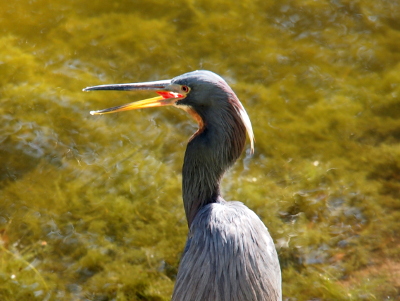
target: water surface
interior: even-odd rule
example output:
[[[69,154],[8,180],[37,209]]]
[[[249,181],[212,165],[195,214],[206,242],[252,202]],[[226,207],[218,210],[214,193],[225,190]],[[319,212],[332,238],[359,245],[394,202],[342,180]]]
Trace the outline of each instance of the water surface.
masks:
[[[82,92],[82,88],[93,85],[167,79],[195,69],[209,69],[223,76],[238,94],[252,121],[256,139],[256,151],[252,158],[245,154],[223,180],[224,198],[243,201],[263,219],[276,243],[283,271],[283,294],[285,300],[396,300],[399,296],[399,260],[400,86],[400,9],[398,1],[209,1],[28,1],[1,1],[0,21],[0,300],[169,300],[180,257],[186,239],[187,227],[181,200],[180,174],[185,144],[197,126],[185,113],[171,108],[148,109],[102,116],[90,116],[89,111],[126,103],[154,95],[150,93],[114,92]]]

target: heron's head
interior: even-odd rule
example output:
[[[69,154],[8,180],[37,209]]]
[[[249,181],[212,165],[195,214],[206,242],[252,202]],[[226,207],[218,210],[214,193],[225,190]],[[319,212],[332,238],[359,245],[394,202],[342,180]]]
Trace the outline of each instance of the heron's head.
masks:
[[[102,110],[89,112],[93,115],[112,113],[122,111],[145,108],[164,106],[174,106],[184,110],[191,114],[201,127],[207,126],[207,122],[213,122],[217,120],[227,120],[226,123],[231,122],[226,117],[230,114],[233,120],[237,120],[244,125],[251,141],[251,148],[253,151],[253,145],[254,137],[250,120],[244,108],[231,88],[221,77],[210,71],[200,70],[183,74],[172,79],[152,82],[121,84],[103,85],[85,88],[84,91],[101,90],[155,90],[160,96]],[[227,124],[228,127],[233,124]]]

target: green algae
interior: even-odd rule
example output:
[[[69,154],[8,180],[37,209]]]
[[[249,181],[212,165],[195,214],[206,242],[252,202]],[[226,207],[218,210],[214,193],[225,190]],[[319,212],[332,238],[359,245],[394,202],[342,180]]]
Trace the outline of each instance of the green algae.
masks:
[[[395,300],[399,297],[398,266],[399,259],[400,85],[400,7],[396,1],[243,1],[239,2],[187,1],[168,1],[68,2],[39,0],[35,1],[3,1],[0,16],[0,123],[0,295],[2,300],[169,300],[186,237],[187,227],[180,196],[180,173],[185,143],[196,128],[185,114],[172,108],[153,109],[96,117],[88,115],[89,111],[142,99],[147,93],[81,92],[83,87],[99,84],[166,79],[194,69],[209,69],[225,77],[237,93],[252,120],[256,139],[256,153],[251,158],[245,154],[223,180],[224,198],[244,202],[262,218],[275,240],[282,267],[284,300]]]

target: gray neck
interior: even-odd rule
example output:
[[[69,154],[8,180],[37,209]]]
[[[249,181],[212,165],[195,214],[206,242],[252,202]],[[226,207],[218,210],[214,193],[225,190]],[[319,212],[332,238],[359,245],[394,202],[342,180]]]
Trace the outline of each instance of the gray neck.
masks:
[[[182,185],[184,206],[189,228],[199,209],[208,204],[216,202],[220,194],[220,182],[224,173],[237,159],[240,155],[244,147],[246,136],[245,128],[241,122],[235,123],[227,123],[237,125],[238,126],[226,128],[222,126],[206,127],[197,133],[188,144],[185,155],[182,173]],[[227,124],[225,119],[221,124]]]

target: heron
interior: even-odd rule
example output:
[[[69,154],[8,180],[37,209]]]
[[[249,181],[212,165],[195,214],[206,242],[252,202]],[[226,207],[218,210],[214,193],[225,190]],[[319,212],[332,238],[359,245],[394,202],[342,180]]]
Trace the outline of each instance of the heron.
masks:
[[[138,109],[165,106],[173,106],[184,110],[190,114],[198,124],[198,129],[189,139],[184,157],[182,171],[182,197],[189,230],[187,241],[180,262],[171,301],[273,301],[282,300],[281,283],[281,271],[275,246],[267,228],[258,216],[241,202],[233,201],[225,201],[221,195],[220,182],[226,170],[232,166],[244,150],[247,132],[251,145],[251,152],[254,152],[254,137],[251,123],[246,111],[236,95],[223,78],[211,71],[199,70],[186,73],[172,79],[149,82],[103,85],[88,87],[83,91],[102,90],[153,90],[160,96],[106,109],[89,112],[95,115]]]

